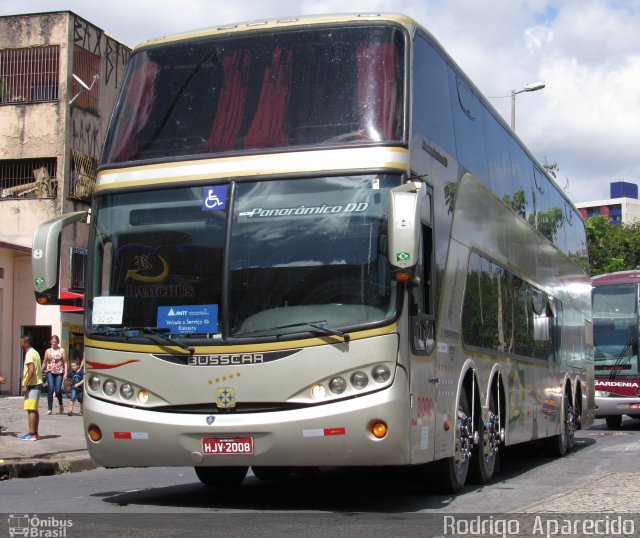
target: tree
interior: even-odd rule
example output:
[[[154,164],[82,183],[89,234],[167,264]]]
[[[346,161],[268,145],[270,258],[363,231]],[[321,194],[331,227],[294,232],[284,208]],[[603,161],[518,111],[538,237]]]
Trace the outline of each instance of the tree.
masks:
[[[596,215],[585,220],[588,250],[592,276],[600,274],[624,270],[631,270],[640,269],[640,222],[629,225],[610,225],[605,217],[601,215]]]

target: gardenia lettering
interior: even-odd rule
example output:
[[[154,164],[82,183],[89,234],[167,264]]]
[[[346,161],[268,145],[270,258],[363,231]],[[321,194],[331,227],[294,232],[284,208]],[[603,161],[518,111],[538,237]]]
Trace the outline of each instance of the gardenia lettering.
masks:
[[[369,204],[368,202],[352,202],[345,205],[325,205],[308,207],[303,205],[292,208],[275,208],[271,209],[255,208],[249,211],[241,212],[240,216],[251,218],[257,217],[261,218],[270,217],[295,216],[330,214],[347,213],[357,213],[367,211]]]

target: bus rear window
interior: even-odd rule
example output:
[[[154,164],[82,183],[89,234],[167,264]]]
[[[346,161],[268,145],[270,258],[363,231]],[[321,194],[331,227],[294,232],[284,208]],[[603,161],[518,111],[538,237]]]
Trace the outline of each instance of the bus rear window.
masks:
[[[105,148],[103,162],[107,164],[144,159],[311,145],[346,145],[403,140],[403,95],[404,41],[402,31],[393,27],[372,26],[368,27],[301,30],[177,42],[173,45],[142,48],[131,56],[125,83],[117,105]]]

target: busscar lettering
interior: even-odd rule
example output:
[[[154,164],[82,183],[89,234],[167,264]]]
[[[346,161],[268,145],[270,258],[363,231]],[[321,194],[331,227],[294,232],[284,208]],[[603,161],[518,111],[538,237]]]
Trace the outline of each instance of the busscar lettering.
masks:
[[[253,354],[226,354],[210,356],[190,356],[188,363],[191,366],[206,366],[256,364],[263,363],[264,361],[264,355],[260,353]]]

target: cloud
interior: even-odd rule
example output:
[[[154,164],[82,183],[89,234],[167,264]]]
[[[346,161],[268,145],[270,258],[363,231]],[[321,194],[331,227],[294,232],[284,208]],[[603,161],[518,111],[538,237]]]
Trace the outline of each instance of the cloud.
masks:
[[[547,84],[545,90],[518,95],[516,109],[518,134],[541,161],[557,162],[560,168],[559,182],[569,179],[569,194],[575,202],[608,197],[609,180],[640,181],[640,159],[636,156],[640,133],[640,92],[636,90],[640,72],[640,0],[297,0],[247,0],[231,3],[196,0],[160,4],[154,0],[112,0],[108,2],[86,2],[78,0],[1,0],[0,15],[39,11],[72,10],[128,45],[134,45],[151,38],[234,22],[302,14],[341,12],[391,12],[404,13],[416,19],[436,37],[509,123],[510,117],[510,90],[523,88],[528,83],[542,81]]]

